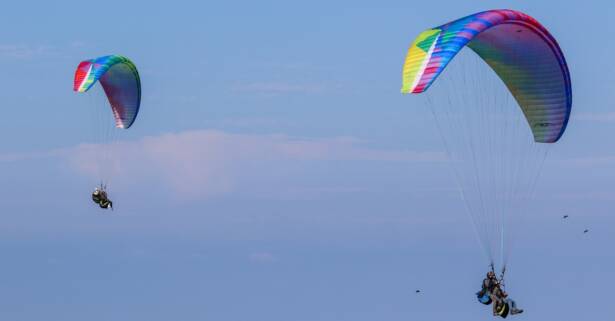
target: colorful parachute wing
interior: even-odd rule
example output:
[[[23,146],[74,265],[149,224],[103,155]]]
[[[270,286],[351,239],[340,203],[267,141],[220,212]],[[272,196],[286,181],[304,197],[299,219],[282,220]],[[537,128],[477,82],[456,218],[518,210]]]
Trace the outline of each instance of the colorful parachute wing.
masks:
[[[86,92],[99,80],[109,101],[116,123],[116,127],[127,129],[133,124],[137,116],[139,110],[141,97],[141,87],[140,78],[136,67],[128,58],[117,55],[109,55],[81,62],[76,69],[74,80],[74,91],[81,92]]]
[[[554,143],[561,137],[566,128],[572,106],[572,96],[570,76],[564,56],[557,42],[543,26],[533,18],[521,12],[510,10],[490,10],[465,17],[438,27],[426,30],[417,37],[410,47],[404,64],[402,93],[421,93],[427,90],[457,53],[467,45],[491,67],[504,83],[515,98],[523,111],[534,136],[535,141],[541,143]]]

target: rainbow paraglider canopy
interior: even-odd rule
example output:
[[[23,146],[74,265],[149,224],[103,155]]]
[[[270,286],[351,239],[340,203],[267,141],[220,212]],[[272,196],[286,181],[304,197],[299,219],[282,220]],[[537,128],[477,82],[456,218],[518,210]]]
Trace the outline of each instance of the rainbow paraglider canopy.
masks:
[[[525,115],[537,143],[552,143],[557,141],[565,131],[572,105],[572,96],[570,76],[564,56],[554,37],[536,20],[528,15],[514,10],[491,10],[471,15],[422,32],[411,45],[406,58],[403,70],[402,93],[421,93],[426,91],[460,50],[467,46],[482,58],[497,74],[515,98]]]
[[[141,87],[140,78],[136,67],[128,58],[117,55],[111,55],[83,61],[78,66],[75,72],[74,83],[74,91],[81,92],[86,92],[95,85],[97,81],[101,84],[110,104],[116,123],[116,127],[127,129],[133,124],[137,116],[139,110],[141,97]]]

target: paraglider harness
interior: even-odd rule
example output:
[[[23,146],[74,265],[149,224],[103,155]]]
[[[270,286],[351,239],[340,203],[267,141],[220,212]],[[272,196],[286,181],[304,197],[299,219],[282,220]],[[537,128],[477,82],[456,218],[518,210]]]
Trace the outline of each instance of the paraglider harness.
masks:
[[[113,204],[111,200],[109,200],[106,191],[106,186],[101,183],[100,187],[97,187],[93,193],[92,194],[92,200],[102,208],[105,209],[111,208],[113,211]]]
[[[491,294],[489,289],[485,288],[483,283],[483,288],[478,292],[476,293],[478,301],[483,304],[487,305],[492,304],[496,305],[495,311],[499,317],[506,318],[510,311],[510,307],[508,303],[503,300],[493,301],[490,295]],[[493,289],[501,292],[505,286],[504,283],[504,277],[506,269],[504,266],[500,275],[499,279],[496,277],[496,283]],[[493,264],[491,264],[491,270],[495,275],[495,270]]]

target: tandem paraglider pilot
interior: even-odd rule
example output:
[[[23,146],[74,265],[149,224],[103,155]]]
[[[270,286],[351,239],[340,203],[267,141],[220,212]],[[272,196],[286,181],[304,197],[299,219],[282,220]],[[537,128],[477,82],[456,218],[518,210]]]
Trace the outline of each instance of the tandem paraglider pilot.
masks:
[[[92,194],[92,200],[97,204],[101,207],[100,208],[106,209],[110,208],[113,209],[113,205],[112,201],[108,198],[106,191],[101,187],[96,187],[93,193]]]
[[[489,271],[486,278],[482,281],[482,287],[480,291],[476,293],[479,302],[486,305],[493,304],[493,315],[505,318],[507,317],[509,313],[512,315],[523,313],[523,309],[518,308],[515,301],[508,297],[508,294],[504,291],[502,282],[498,279],[493,271]]]

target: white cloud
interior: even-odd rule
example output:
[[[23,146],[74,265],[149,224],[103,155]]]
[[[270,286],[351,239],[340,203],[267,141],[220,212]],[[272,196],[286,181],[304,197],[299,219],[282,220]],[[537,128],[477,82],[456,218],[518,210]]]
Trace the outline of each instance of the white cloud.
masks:
[[[152,137],[147,137],[137,141],[119,143],[113,146],[113,162],[111,166],[118,177],[145,177],[161,180],[171,185],[176,192],[184,197],[199,198],[223,195],[238,189],[248,176],[261,175],[285,175],[279,167],[299,161],[337,161],[341,160],[356,161],[428,162],[445,160],[444,154],[439,152],[421,152],[390,150],[381,150],[365,147],[363,142],[353,138],[343,137],[316,139],[297,138],[284,135],[241,135],[212,130],[197,130]],[[70,153],[70,162],[83,173],[94,176],[99,172],[97,168],[100,146],[82,145]],[[340,187],[329,187],[332,191]]]
[[[119,142],[110,146],[85,144],[70,148],[41,153],[15,154],[0,155],[0,161],[16,161],[35,158],[54,157],[64,160],[80,173],[98,181],[101,172],[108,173],[118,185],[146,181],[169,187],[178,198],[201,199],[226,195],[241,189],[245,190],[248,184],[254,191],[250,194],[259,195],[267,194],[266,190],[282,188],[289,196],[309,194],[359,193],[362,189],[354,186],[306,186],[270,186],[280,180],[293,181],[311,167],[307,162],[351,161],[402,162],[423,162],[446,161],[443,152],[419,152],[399,150],[385,150],[366,147],[366,143],[354,138],[340,137],[313,139],[292,137],[285,135],[253,135],[235,134],[214,130],[195,130],[149,137],[134,141]],[[102,153],[113,155],[101,162]]]

